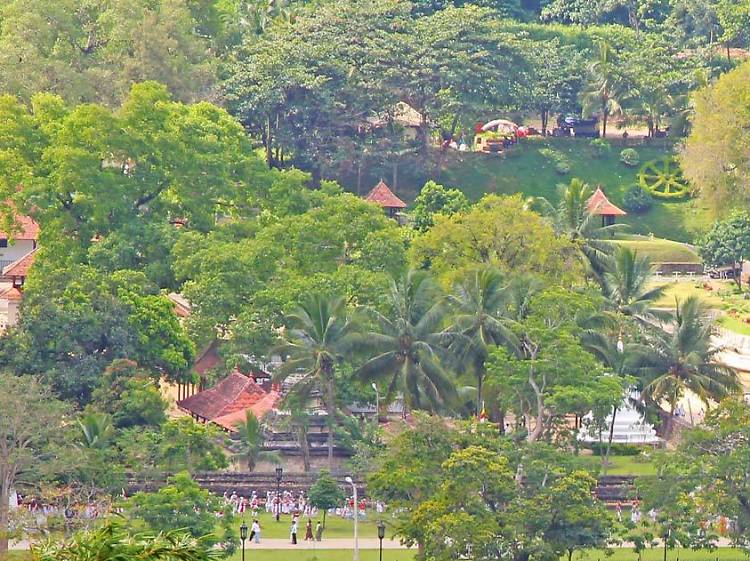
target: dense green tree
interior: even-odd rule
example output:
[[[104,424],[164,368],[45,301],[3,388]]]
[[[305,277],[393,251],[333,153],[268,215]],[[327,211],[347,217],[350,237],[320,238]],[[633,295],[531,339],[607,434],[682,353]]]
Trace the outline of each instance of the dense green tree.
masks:
[[[123,506],[129,519],[143,522],[151,532],[168,532],[176,528],[182,529],[194,538],[202,538],[208,546],[221,542],[237,543],[236,537],[231,539],[235,531],[233,526],[234,518],[230,510],[222,503],[221,498],[213,495],[209,491],[201,489],[188,473],[182,472],[170,478],[167,485],[153,493],[141,492],[135,494],[124,502]],[[221,527],[225,533],[222,537],[215,534],[217,522],[216,512],[222,512]]]
[[[168,421],[163,425],[153,441],[156,445],[156,455],[159,467],[170,472],[185,470],[189,472],[217,470],[228,467],[228,462],[223,447],[225,443],[225,435],[215,426],[199,423],[188,417]],[[137,465],[132,467],[142,468]]]
[[[18,377],[7,373],[0,373],[0,443],[0,558],[7,556],[9,541],[9,517],[10,493],[16,490],[16,486],[23,480],[34,481],[33,471],[39,469],[44,462],[52,463],[48,454],[52,444],[60,437],[62,426],[66,418],[67,406],[55,398],[47,387],[31,376]]]
[[[608,303],[616,313],[632,317],[642,321],[652,319],[656,313],[653,308],[654,301],[658,299],[663,293],[663,287],[659,286],[654,287],[649,283],[655,269],[648,256],[639,256],[636,251],[624,245],[617,245],[612,256],[601,278],[602,292]]]
[[[750,91],[750,61],[723,75],[713,84],[702,89],[694,95],[695,109],[691,131],[682,153],[681,163],[686,177],[698,191],[703,201],[719,215],[723,214],[735,204],[745,204],[748,200],[748,188],[750,184],[750,174],[748,170],[748,147],[750,143],[750,134],[748,127],[750,120],[750,105],[745,101]]]
[[[0,10],[0,92],[13,94],[28,100],[36,92],[49,91],[59,95],[70,103],[97,102],[113,105],[122,100],[133,83],[146,80],[155,80],[167,85],[178,98],[187,101],[207,98],[216,76],[217,62],[211,51],[211,39],[201,32],[194,8],[209,3],[186,0],[125,0],[115,3],[98,0],[62,0],[58,1],[10,0]]]
[[[715,222],[710,229],[698,242],[699,252],[705,263],[713,267],[732,267],[735,271],[742,268],[745,258],[750,255],[750,214],[742,211],[735,211],[725,219]],[[742,288],[740,275],[735,274],[733,277],[738,287]]]
[[[95,409],[106,413],[112,416],[113,425],[119,428],[125,428],[133,426],[147,426],[158,427],[166,421],[166,414],[167,404],[162,397],[157,382],[149,372],[139,368],[135,362],[127,360],[115,360],[105,369],[98,386],[92,393],[92,404]]]
[[[458,212],[465,211],[469,205],[468,201],[464,194],[458,189],[447,189],[443,186],[432,181],[428,181],[422,188],[419,193],[414,202],[414,208],[412,212],[412,218],[414,227],[420,231],[425,231],[431,227],[434,223],[434,215],[438,214],[443,215],[450,216]]]
[[[534,273],[547,278],[554,278],[556,282],[567,283],[578,277],[580,273],[571,242],[556,236],[551,225],[547,224],[539,215],[525,208],[525,204],[519,196],[505,197],[487,195],[467,212],[447,217],[438,217],[435,226],[413,240],[410,251],[413,266],[430,270],[440,282],[448,286],[466,269],[472,269],[478,266],[495,266],[504,273]]]
[[[87,266],[74,266],[63,269],[46,269],[42,263],[37,263],[40,276],[27,280],[20,322],[10,333],[0,340],[0,361],[20,373],[36,373],[45,380],[59,396],[85,404],[90,400],[92,391],[99,385],[101,375],[113,360],[127,358],[152,371],[156,377],[164,376],[172,380],[184,379],[194,354],[193,346],[180,325],[169,299],[156,294],[143,274],[122,271],[106,276]]]
[[[591,114],[595,112],[602,117],[602,136],[606,138],[609,117],[621,113],[623,104],[628,93],[617,56],[613,48],[608,42],[602,40],[598,42],[594,58],[588,67],[588,82],[581,94],[581,100],[585,113]]]
[[[310,488],[308,492],[308,497],[311,505],[323,511],[323,528],[325,529],[326,512],[330,509],[338,507],[343,502],[346,497],[343,491],[336,481],[327,470],[321,470],[316,480]]]

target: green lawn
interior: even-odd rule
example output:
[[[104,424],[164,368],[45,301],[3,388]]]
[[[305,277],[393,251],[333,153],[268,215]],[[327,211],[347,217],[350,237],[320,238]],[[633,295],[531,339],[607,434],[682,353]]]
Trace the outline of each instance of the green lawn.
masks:
[[[717,293],[717,289],[709,291],[703,288],[702,282],[694,282],[688,281],[676,282],[660,281],[653,284],[661,284],[665,287],[662,296],[653,304],[657,307],[666,308],[674,308],[676,299],[681,301],[691,296],[697,296],[706,303],[709,307],[718,309],[722,307],[723,303],[721,298]],[[725,282],[719,283],[713,280],[711,286],[719,287],[726,286]]]
[[[637,476],[652,475],[656,474],[656,468],[653,463],[640,456],[610,456],[610,466],[606,473],[609,475],[632,475]],[[584,457],[590,464],[592,468],[599,469],[601,465],[601,457],[594,455]]]
[[[487,192],[511,194],[519,192],[526,196],[542,196],[554,203],[557,199],[557,184],[569,182],[572,177],[579,177],[594,186],[600,185],[613,203],[621,205],[623,196],[628,186],[636,182],[639,167],[627,167],[619,161],[620,148],[613,146],[611,153],[603,158],[594,158],[589,148],[589,139],[551,139],[533,138],[525,141],[506,153],[504,157],[478,153],[450,153],[446,165],[437,180],[447,186],[459,188],[472,199],[477,199]],[[647,213],[625,217],[622,222],[628,224],[632,233],[648,234],[680,241],[691,241],[709,222],[708,213],[693,200],[679,202],[657,202]],[[637,148],[642,163],[672,152],[671,144],[659,142],[652,145]],[[555,172],[555,163],[543,151],[550,148],[563,155],[570,162],[571,172],[564,176]],[[408,197],[420,186],[404,185],[398,188]]]
[[[322,549],[317,551],[301,550],[262,550],[254,551],[247,549],[246,554],[246,561],[352,561],[352,550],[328,550]],[[717,561],[739,561],[748,559],[748,555],[740,550],[729,548],[719,548],[713,551],[700,550],[696,551],[681,548],[668,551],[667,557],[668,561]],[[574,554],[573,561],[636,561],[637,557],[633,550],[628,548],[617,548],[609,555],[601,550],[593,550]],[[415,551],[399,550],[383,550],[383,561],[412,561],[415,555]],[[663,561],[663,549],[657,547],[643,552],[642,557],[643,561]],[[378,550],[360,550],[360,557],[361,561],[378,561]],[[239,561],[241,557],[239,552],[230,559]]]
[[[616,243],[626,246],[634,250],[640,255],[647,255],[653,263],[700,263],[701,259],[692,249],[684,244],[665,239],[636,236],[628,236],[627,239],[621,239],[615,240]]]
[[[329,550],[324,549],[316,550],[261,550],[253,551],[251,547],[247,545],[246,554],[246,561],[352,561],[353,550]],[[389,550],[383,549],[383,561],[412,561],[415,557],[416,551],[406,550]],[[360,561],[378,561],[378,550],[360,550]],[[241,561],[241,554],[239,550],[231,559],[231,561]]]
[[[262,538],[288,538],[291,521],[291,517],[282,515],[279,522],[275,522],[274,516],[263,512],[259,516],[259,520],[262,530]],[[353,521],[335,516],[327,516],[324,538],[349,538],[353,536]],[[377,538],[377,530],[373,511],[367,510],[368,518],[360,521],[358,529],[360,536],[367,538]],[[308,518],[301,516],[299,522],[299,536],[304,538],[305,526]],[[322,520],[322,512],[312,519],[314,528],[318,520]],[[250,513],[246,513],[246,521],[249,527],[252,520]]]
[[[740,319],[726,315],[723,315],[717,319],[717,323],[722,327],[735,333],[743,335],[750,335],[750,324]]]

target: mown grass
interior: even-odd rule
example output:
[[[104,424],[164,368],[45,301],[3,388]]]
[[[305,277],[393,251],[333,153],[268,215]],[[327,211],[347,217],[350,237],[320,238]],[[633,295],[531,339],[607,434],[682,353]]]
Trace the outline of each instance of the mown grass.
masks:
[[[663,308],[674,309],[676,301],[682,301],[691,296],[696,296],[702,300],[709,308],[720,309],[723,304],[721,297],[717,293],[726,286],[726,282],[718,282],[712,281],[709,285],[715,288],[712,290],[705,289],[702,282],[683,281],[679,282],[671,282],[664,280],[654,281],[653,285],[662,285],[664,289],[662,296],[654,302],[654,307]]]
[[[648,256],[652,263],[700,263],[701,260],[697,253],[687,245],[666,239],[656,238],[652,239],[646,238],[633,237],[632,239],[615,240],[615,243],[625,246],[635,251],[640,255]]]
[[[641,456],[610,456],[609,461],[608,475],[624,475],[643,476],[656,474],[656,466],[648,458]],[[585,456],[586,461],[589,462],[592,469],[601,469],[601,458],[596,454],[591,456]]]
[[[569,182],[571,178],[578,177],[594,186],[601,185],[610,200],[621,207],[626,189],[636,182],[640,166],[628,167],[619,161],[620,148],[614,146],[607,156],[594,158],[587,139],[549,139],[535,138],[526,140],[502,156],[477,153],[450,153],[443,170],[435,179],[445,185],[461,189],[470,199],[475,200],[488,192],[507,194],[521,193],[525,196],[544,197],[554,204],[558,199],[558,184]],[[707,210],[693,200],[677,202],[656,202],[649,211],[639,215],[631,214],[619,221],[630,226],[630,232],[681,241],[692,241],[710,222]],[[637,148],[641,163],[672,154],[672,144],[659,142]],[[555,163],[549,156],[545,149],[553,149],[570,163],[570,172],[564,176],[556,172]],[[411,196],[422,186],[404,185],[404,195]]]
[[[276,522],[274,516],[263,511],[259,515],[259,521],[262,530],[261,535],[263,539],[289,538],[289,532],[291,524],[291,515],[280,515],[280,521]],[[353,520],[344,518],[329,514],[326,518],[326,526],[323,539],[335,538],[351,538],[353,534]],[[377,538],[376,513],[368,508],[366,520],[360,519],[358,527],[359,535],[364,538]],[[300,538],[304,537],[307,517],[301,516],[298,523],[298,534]],[[311,518],[314,529],[318,521],[322,521],[322,514],[320,511],[317,516]],[[251,512],[246,512],[245,521],[249,526],[252,520]]]

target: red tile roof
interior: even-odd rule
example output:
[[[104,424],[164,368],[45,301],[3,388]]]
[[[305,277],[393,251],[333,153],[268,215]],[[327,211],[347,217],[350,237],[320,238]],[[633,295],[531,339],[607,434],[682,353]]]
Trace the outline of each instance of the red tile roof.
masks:
[[[214,340],[209,346],[204,349],[196,359],[192,371],[202,376],[217,366],[222,363],[222,359],[218,353],[218,341]]]
[[[11,301],[18,301],[22,300],[23,296],[22,292],[16,287],[11,287],[1,294],[0,295],[0,299],[3,299]]]
[[[2,269],[2,275],[8,277],[20,277],[25,278],[28,274],[30,268],[34,262],[37,249],[36,248],[15,262],[8,265]]]
[[[616,216],[624,216],[628,214],[616,206],[609,201],[600,187],[598,187],[596,191],[587,202],[588,212],[593,215]]]
[[[8,238],[16,240],[38,240],[39,232],[39,226],[31,217],[23,215],[19,215],[14,218],[16,229],[15,227],[13,232],[4,232],[0,231],[0,238]]]
[[[405,208],[408,206],[395,195],[387,185],[381,180],[370,192],[365,198],[366,201],[372,202],[377,204],[384,208]]]
[[[279,398],[278,392],[274,390],[267,392],[260,387],[253,379],[235,370],[211,388],[177,402],[177,406],[189,413],[215,423],[231,431],[236,431],[235,424],[244,418],[248,409],[254,412],[259,419],[273,409]]]

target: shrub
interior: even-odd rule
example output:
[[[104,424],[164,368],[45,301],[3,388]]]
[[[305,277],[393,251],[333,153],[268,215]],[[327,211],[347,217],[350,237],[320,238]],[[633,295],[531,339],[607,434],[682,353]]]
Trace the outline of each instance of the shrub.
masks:
[[[620,161],[626,165],[630,167],[634,167],[638,165],[640,161],[640,157],[638,153],[635,149],[631,148],[625,148],[620,153]]]
[[[596,138],[591,141],[589,146],[591,150],[594,157],[598,158],[603,157],[609,154],[611,150],[611,144],[606,140],[602,138]]]
[[[687,182],[684,178],[677,158],[670,156],[646,162],[641,168],[638,177],[640,185],[654,197],[666,200],[680,200],[690,195],[690,189]]]
[[[570,164],[568,162],[560,161],[562,162],[558,162],[555,166],[555,170],[558,174],[562,175],[566,175],[570,172],[571,168]]]
[[[613,443],[611,447],[610,454],[612,456],[636,456],[640,454],[642,449],[638,445],[619,443]],[[594,442],[590,444],[590,448],[594,453],[598,455],[606,453],[607,446],[607,442]]]
[[[632,213],[642,213],[650,209],[653,204],[653,198],[651,194],[638,184],[635,184],[628,187],[623,199],[623,206],[626,211]]]

